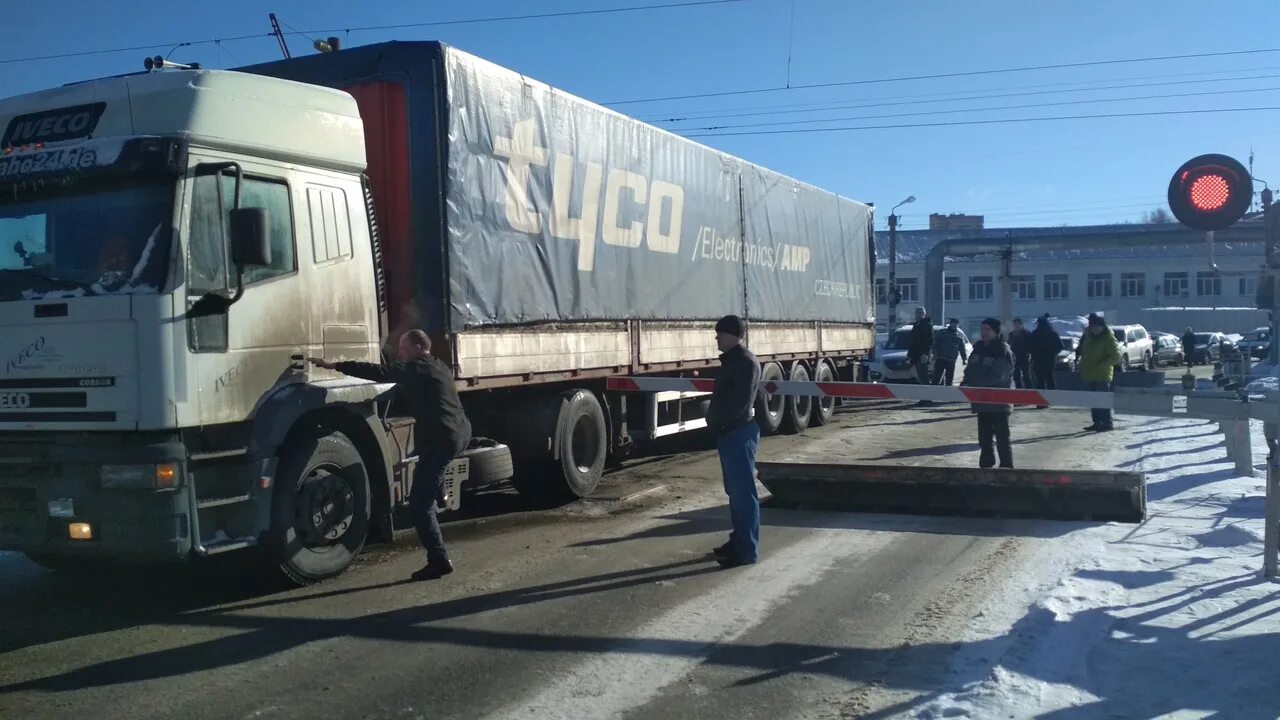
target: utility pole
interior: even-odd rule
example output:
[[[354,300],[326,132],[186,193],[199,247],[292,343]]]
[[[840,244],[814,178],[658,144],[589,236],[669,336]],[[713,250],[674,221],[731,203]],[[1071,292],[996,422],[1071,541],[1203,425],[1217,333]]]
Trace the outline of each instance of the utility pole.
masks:
[[[891,333],[897,328],[897,307],[900,295],[896,283],[897,233],[898,217],[896,213],[897,208],[905,204],[916,202],[916,197],[911,195],[893,207],[888,218],[890,252],[889,265],[889,275],[887,292],[888,312],[888,318],[886,332]]]
[[[1006,237],[1007,243],[1006,247],[1001,253],[1001,271],[1002,275],[1000,307],[1002,326],[1012,328],[1012,260],[1013,254],[1011,233],[1007,233]]]
[[[269,13],[269,18],[272,29],[272,35],[277,39],[280,49],[285,59],[290,59],[291,55],[279,22],[275,13]]]
[[[1263,573],[1265,578],[1273,580],[1277,578],[1280,555],[1280,448],[1277,443],[1277,423],[1264,423],[1264,432],[1268,449],[1265,496]],[[1277,234],[1275,226],[1277,210],[1273,205],[1273,192],[1266,187],[1261,194],[1265,233],[1265,256],[1266,268],[1263,280],[1264,287],[1269,286],[1271,311],[1271,339],[1269,351],[1273,377],[1277,374],[1277,367],[1280,363],[1280,345],[1277,341],[1277,334],[1280,330],[1280,280],[1280,260],[1276,253]]]

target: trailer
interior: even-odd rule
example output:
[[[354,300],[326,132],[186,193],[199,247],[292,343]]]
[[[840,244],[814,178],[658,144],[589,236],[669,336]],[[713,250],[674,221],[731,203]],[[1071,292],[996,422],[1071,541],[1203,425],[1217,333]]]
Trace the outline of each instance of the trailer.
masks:
[[[305,356],[377,361],[407,328],[424,328],[457,382],[480,440],[451,472],[451,507],[468,484],[514,479],[519,490],[541,499],[581,497],[595,490],[607,462],[647,439],[705,427],[705,393],[653,393],[633,398],[605,390],[609,375],[715,374],[714,321],[732,312],[748,319],[748,343],[763,360],[766,380],[849,379],[873,341],[871,209],[633,120],[439,43],[386,43],[224,72],[186,68],[97,80],[0,102],[0,361],[0,549],[20,550],[47,564],[120,559],[179,561],[263,544],[291,578],[305,583],[341,572],[368,539],[388,539],[413,476],[412,421],[401,414],[390,388],[307,367]],[[778,396],[765,399],[756,416],[765,432],[798,431],[829,420],[834,404]]]

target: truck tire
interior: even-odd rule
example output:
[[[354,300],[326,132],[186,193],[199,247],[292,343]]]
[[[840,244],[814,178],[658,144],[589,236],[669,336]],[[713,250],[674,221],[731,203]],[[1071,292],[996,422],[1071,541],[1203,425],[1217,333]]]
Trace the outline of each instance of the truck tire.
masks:
[[[510,450],[507,446],[487,438],[473,438],[468,447],[460,456],[469,459],[469,487],[482,487],[497,484],[512,478],[514,474],[514,467]]]
[[[603,409],[597,397],[591,391],[579,389],[554,399],[559,407],[555,433],[552,439],[555,459],[522,460],[514,478],[515,487],[519,493],[539,505],[554,504],[587,496],[594,492],[602,477],[608,449],[608,437]]]
[[[756,403],[755,414],[757,423],[763,436],[773,435],[778,432],[782,424],[785,413],[785,396],[764,394]],[[780,381],[784,378],[782,367],[777,362],[768,362],[762,367],[761,382]]]
[[[286,443],[273,491],[268,544],[273,560],[290,580],[300,585],[310,584],[338,575],[346,569],[364,545],[370,525],[370,499],[368,475],[361,456],[351,441],[341,432],[318,427],[294,436]]]
[[[810,425],[813,403],[813,398],[809,396],[786,395],[784,402],[784,414],[782,426],[783,431],[788,434],[800,434]],[[795,382],[809,382],[810,374],[803,362],[795,362],[792,366],[788,380]]]
[[[833,420],[835,409],[836,399],[832,397],[814,398],[810,424],[816,427],[824,426]],[[821,359],[816,366],[815,381],[819,383],[834,382],[835,373],[829,361]]]

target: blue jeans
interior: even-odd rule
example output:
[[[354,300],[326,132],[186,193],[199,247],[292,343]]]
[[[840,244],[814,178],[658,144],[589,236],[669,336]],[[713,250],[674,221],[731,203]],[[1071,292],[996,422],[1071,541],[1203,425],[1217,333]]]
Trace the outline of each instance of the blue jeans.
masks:
[[[1107,428],[1113,428],[1112,410],[1103,408],[1096,408],[1091,410],[1091,414],[1093,422],[1100,427]],[[1095,392],[1111,392],[1111,382],[1092,381],[1088,383],[1088,390]]]
[[[742,427],[717,437],[717,448],[721,464],[725,491],[729,498],[732,527],[729,543],[730,550],[733,556],[743,561],[754,562],[758,555],[760,512],[756,487],[755,460],[760,438],[759,428],[755,422],[750,422]]]

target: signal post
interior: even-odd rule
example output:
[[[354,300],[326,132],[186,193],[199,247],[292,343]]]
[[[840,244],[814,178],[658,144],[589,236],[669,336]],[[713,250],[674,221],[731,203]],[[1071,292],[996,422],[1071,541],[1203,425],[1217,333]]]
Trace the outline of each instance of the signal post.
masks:
[[[1237,222],[1250,207],[1253,197],[1253,179],[1250,172],[1234,158],[1218,154],[1206,154],[1194,158],[1181,166],[1171,179],[1168,191],[1170,209],[1178,220],[1188,227],[1205,231],[1212,252],[1212,234]],[[1261,194],[1266,236],[1265,263],[1258,293],[1258,306],[1269,309],[1271,324],[1270,360],[1273,376],[1280,375],[1280,296],[1280,254],[1276,247],[1279,236],[1276,226],[1280,221],[1280,209],[1274,208],[1271,190],[1265,188]],[[1266,578],[1276,580],[1280,553],[1280,447],[1277,443],[1277,423],[1267,421],[1264,425],[1268,449],[1264,522],[1264,550],[1263,573]],[[1270,402],[1280,402],[1280,397],[1272,396]]]

